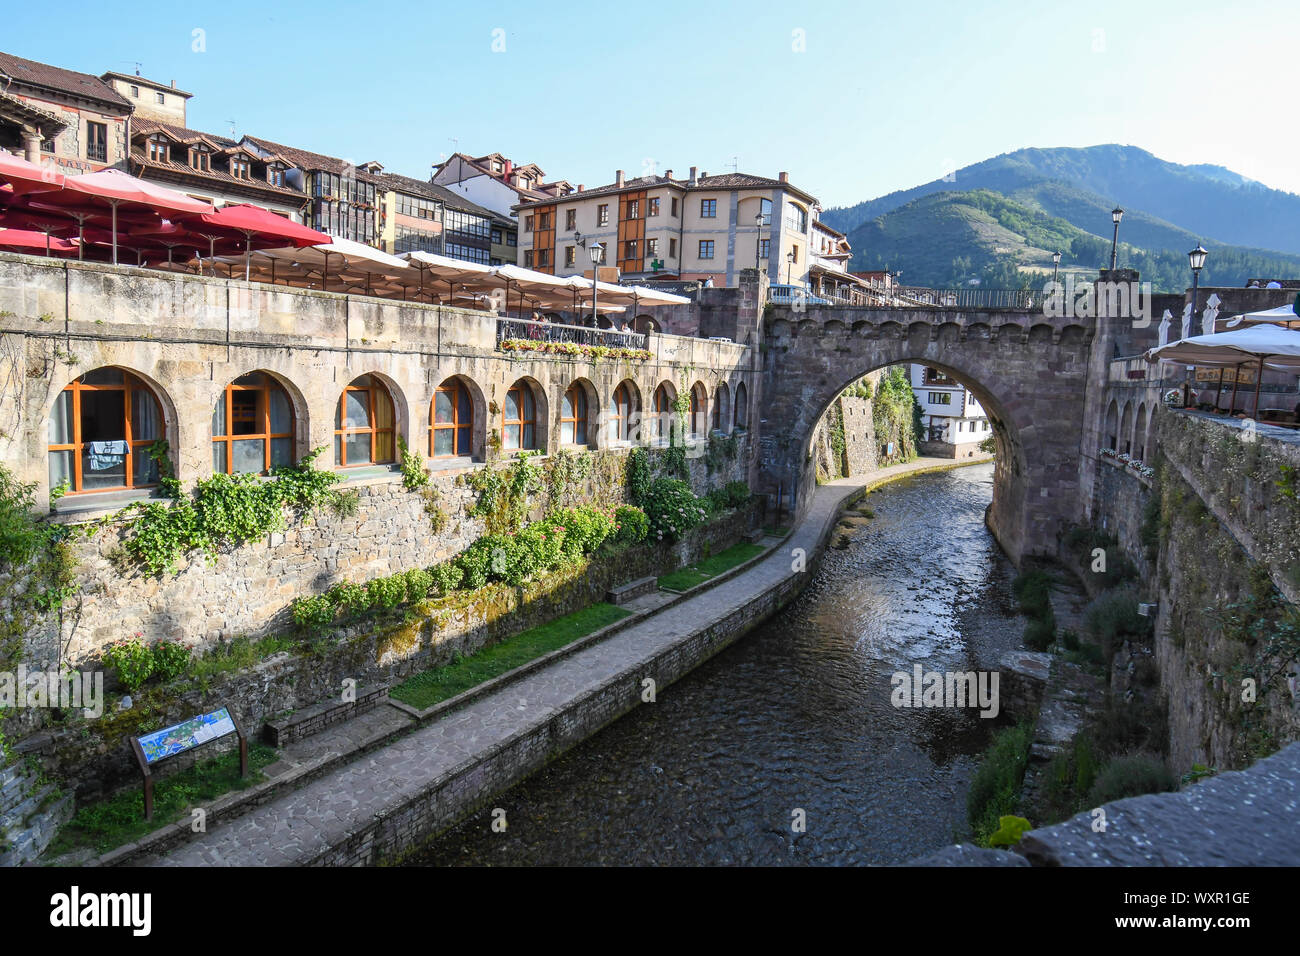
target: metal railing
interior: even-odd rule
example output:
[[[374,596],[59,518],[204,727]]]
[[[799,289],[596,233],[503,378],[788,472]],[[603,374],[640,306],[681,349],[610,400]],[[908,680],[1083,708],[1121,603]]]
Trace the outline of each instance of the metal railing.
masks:
[[[919,287],[886,286],[880,282],[868,281],[864,289],[854,294],[815,292],[804,289],[793,289],[788,286],[769,288],[768,301],[778,305],[838,305],[877,308],[999,309],[1035,312],[1044,309],[1045,293],[1035,290],[1007,290],[968,288],[954,289],[934,289]]]
[[[648,349],[648,338],[647,334],[508,318],[497,318],[496,344],[511,339],[549,343],[570,343],[580,345]]]

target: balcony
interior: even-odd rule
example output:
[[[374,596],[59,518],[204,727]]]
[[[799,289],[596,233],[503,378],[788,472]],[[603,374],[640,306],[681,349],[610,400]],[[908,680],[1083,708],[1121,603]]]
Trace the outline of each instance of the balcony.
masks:
[[[517,340],[539,343],[564,343],[583,346],[644,350],[648,348],[648,338],[646,334],[517,319],[497,318],[496,338],[498,351],[506,340]]]

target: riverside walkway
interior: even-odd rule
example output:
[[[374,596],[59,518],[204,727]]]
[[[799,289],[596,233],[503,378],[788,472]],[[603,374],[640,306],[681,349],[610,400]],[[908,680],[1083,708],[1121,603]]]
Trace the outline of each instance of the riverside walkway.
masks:
[[[142,865],[197,866],[285,866],[319,862],[379,818],[417,802],[440,781],[466,773],[476,762],[556,720],[568,707],[637,672],[655,673],[655,662],[700,632],[748,611],[770,593],[808,571],[793,571],[792,551],[803,548],[809,567],[829,536],[844,501],[858,491],[904,475],[974,463],[924,458],[820,486],[803,520],[763,558],[744,571],[692,597],[682,600],[603,640],[441,716],[380,749],[373,750],[315,780],[229,820],[160,855],[139,860]]]

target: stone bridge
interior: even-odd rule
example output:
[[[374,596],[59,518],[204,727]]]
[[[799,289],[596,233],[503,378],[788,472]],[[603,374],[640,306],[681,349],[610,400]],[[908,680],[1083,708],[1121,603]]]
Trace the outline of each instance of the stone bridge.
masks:
[[[794,494],[795,511],[803,512],[816,478],[810,450],[816,424],[836,396],[865,373],[888,365],[918,363],[940,369],[969,387],[988,413],[997,446],[994,499],[986,519],[999,544],[1017,564],[1026,555],[1055,554],[1057,532],[1082,515],[1079,468],[1094,327],[1091,319],[1048,318],[1040,313],[1010,310],[898,309],[770,305],[764,313],[759,340],[763,354],[760,489]]]

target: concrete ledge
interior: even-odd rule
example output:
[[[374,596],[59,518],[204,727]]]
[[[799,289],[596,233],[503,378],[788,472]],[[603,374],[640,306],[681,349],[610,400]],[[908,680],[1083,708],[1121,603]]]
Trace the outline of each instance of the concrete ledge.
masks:
[[[657,578],[651,575],[622,584],[610,589],[606,594],[606,601],[617,606],[621,606],[637,598],[653,593],[657,588]]]
[[[302,709],[283,719],[266,722],[263,735],[268,743],[277,748],[312,735],[330,726],[352,718],[371,709],[386,696],[389,688],[386,683],[362,690],[358,687],[354,701],[330,700]]]

